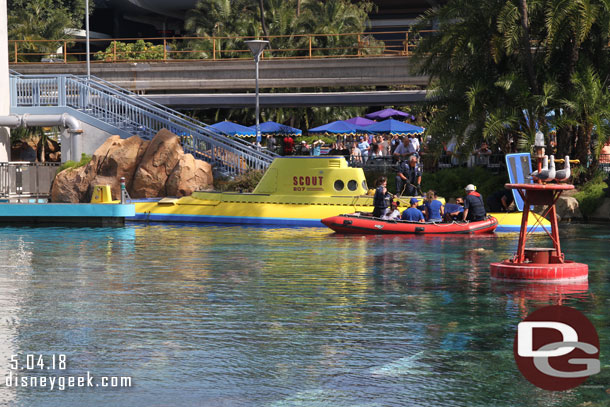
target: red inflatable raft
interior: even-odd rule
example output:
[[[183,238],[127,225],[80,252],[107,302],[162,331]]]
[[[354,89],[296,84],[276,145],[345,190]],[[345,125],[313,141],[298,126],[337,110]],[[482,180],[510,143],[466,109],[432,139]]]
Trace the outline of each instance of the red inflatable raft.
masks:
[[[367,216],[362,216],[358,214],[349,214],[330,217],[321,220],[323,224],[334,230],[335,232],[349,234],[472,234],[493,233],[499,223],[495,217],[489,217],[483,221],[471,222],[431,223],[426,223],[396,220],[384,220]]]

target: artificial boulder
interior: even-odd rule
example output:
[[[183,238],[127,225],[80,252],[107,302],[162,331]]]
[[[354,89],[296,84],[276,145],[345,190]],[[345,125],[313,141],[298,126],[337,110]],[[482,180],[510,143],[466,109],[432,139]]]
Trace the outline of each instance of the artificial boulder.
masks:
[[[165,184],[169,176],[184,154],[178,137],[166,129],[162,129],[155,136],[148,146],[138,166],[134,176],[132,187],[131,196],[136,198],[167,196]]]
[[[583,218],[582,214],[580,210],[578,201],[572,196],[560,196],[556,202],[556,211],[557,215],[561,221],[565,221],[581,219]]]
[[[211,167],[208,163],[196,159],[190,154],[184,154],[177,136],[163,128],[150,142],[135,136],[123,140],[118,136],[111,136],[95,151],[90,162],[83,167],[65,170],[57,174],[52,187],[51,196],[52,202],[89,202],[95,185],[111,185],[113,199],[120,199],[120,178],[125,177],[127,190],[132,197],[142,198],[190,195],[193,191],[211,188],[213,181]]]
[[[168,196],[183,196],[190,195],[202,185],[212,185],[213,179],[211,165],[208,163],[200,160],[196,160],[191,154],[186,154],[181,157],[168,178],[166,184],[166,191]]]

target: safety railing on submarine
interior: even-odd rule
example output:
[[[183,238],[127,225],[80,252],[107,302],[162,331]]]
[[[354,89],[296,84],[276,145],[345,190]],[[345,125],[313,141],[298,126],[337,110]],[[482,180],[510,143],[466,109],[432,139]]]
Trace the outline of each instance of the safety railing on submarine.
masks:
[[[11,79],[11,106],[26,108],[33,114],[41,113],[46,107],[69,107],[129,134],[137,135],[149,140],[160,130],[164,128],[180,136],[183,148],[187,152],[210,163],[218,170],[231,175],[239,174],[249,169],[266,169],[278,154],[263,149],[259,149],[253,144],[237,138],[231,138],[207,127],[207,125],[178,112],[95,77],[88,78],[83,76],[67,75],[20,75],[12,74]]]

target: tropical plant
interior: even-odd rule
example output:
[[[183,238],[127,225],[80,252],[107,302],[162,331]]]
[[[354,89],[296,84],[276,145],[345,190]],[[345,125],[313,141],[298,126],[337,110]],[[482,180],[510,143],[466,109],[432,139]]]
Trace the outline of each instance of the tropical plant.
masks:
[[[8,0],[7,5],[8,18],[7,22],[8,28],[8,39],[24,41],[18,44],[19,61],[39,61],[42,57],[55,54],[58,48],[64,45],[64,40],[73,38],[72,31],[82,27],[84,16],[84,0]],[[90,6],[90,13],[93,9],[93,0],[89,0]]]
[[[103,51],[99,51],[93,55],[97,59],[106,61],[129,60],[154,60],[163,59],[165,55],[163,45],[155,45],[150,42],[146,42],[142,40],[138,40],[135,42],[129,43],[114,41]]]
[[[416,50],[416,72],[430,76],[431,104],[437,111],[428,125],[430,133],[444,141],[455,137],[467,152],[484,139],[502,146],[507,153],[511,146],[527,152],[537,130],[550,131],[548,115],[554,113],[553,123],[557,130],[559,155],[579,156],[585,162],[590,147],[607,138],[607,123],[602,119],[608,116],[608,91],[602,79],[608,76],[610,63],[606,49],[610,31],[610,3],[606,0],[455,0],[427,12],[420,21],[420,29],[438,25],[438,34],[425,36]]]
[[[312,47],[322,48],[315,53],[329,55],[355,54],[359,46],[363,53],[379,52],[383,47],[383,43],[372,38],[361,38],[359,44],[357,35],[343,35],[349,33],[360,33],[366,28],[368,13],[374,6],[368,0],[355,4],[347,0],[333,0],[329,1],[313,0],[260,0],[256,2],[240,0],[200,0],[194,9],[189,11],[185,23],[185,28],[189,33],[204,38],[190,41],[188,46],[198,51],[195,56],[207,58],[213,54],[217,57],[239,57],[235,50],[244,50],[243,57],[251,57],[241,39],[234,37],[270,37],[271,45],[266,55],[285,57],[305,55],[309,52],[309,38],[305,34],[324,34],[311,37]],[[234,50],[230,54],[227,50]]]

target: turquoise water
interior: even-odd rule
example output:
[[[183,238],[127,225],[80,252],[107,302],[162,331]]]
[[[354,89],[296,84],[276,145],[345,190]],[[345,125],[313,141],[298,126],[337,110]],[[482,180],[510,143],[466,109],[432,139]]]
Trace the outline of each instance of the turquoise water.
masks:
[[[11,355],[44,355],[46,363],[53,355],[66,354],[67,370],[33,370],[31,376],[79,375],[132,377],[131,388],[20,388],[0,386],[0,404],[20,406],[317,406],[610,406],[610,285],[608,227],[585,225],[562,226],[562,246],[570,258],[590,264],[589,286],[535,286],[491,282],[487,264],[508,257],[515,250],[516,236],[462,237],[370,237],[334,235],[326,229],[269,229],[248,227],[135,225],[117,229],[0,228],[0,372],[8,375]],[[517,323],[531,311],[548,304],[567,304],[584,312],[595,325],[600,336],[602,372],[572,391],[551,393],[536,388],[519,375],[511,351]]]

